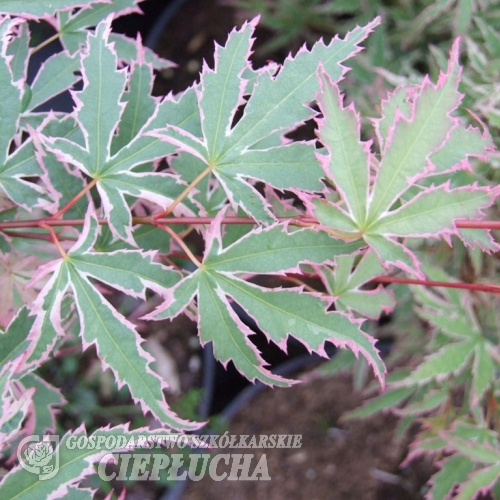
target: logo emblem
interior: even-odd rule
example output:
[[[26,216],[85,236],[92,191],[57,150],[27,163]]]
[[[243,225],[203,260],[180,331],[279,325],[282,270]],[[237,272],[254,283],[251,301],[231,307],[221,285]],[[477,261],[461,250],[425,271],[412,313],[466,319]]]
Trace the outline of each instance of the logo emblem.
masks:
[[[17,455],[20,465],[29,472],[38,475],[39,480],[46,480],[55,476],[59,468],[59,451],[57,448],[59,444],[59,436],[45,435],[41,438],[37,435],[26,436],[19,444],[17,451]]]

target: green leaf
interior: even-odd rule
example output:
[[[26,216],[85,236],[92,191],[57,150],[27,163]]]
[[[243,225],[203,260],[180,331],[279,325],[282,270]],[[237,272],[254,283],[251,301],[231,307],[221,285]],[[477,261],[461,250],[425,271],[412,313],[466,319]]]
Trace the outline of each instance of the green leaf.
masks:
[[[128,294],[143,298],[145,286],[162,293],[176,284],[179,280],[179,274],[152,261],[155,252],[142,252],[123,250],[119,250],[111,253],[88,253],[72,252],[70,261],[78,270],[80,274],[89,275],[118,288]]]
[[[267,291],[247,283],[220,275],[218,282],[224,292],[233,297],[249,314],[253,316],[260,328],[267,333],[268,337],[284,349],[289,334],[300,341],[309,349],[324,354],[324,341],[330,341],[336,345],[344,348],[348,347],[355,353],[361,353],[372,367],[377,377],[382,381],[385,371],[384,366],[374,347],[374,341],[347,317],[339,313],[326,313],[324,303],[318,298],[293,291],[281,290]]]
[[[485,158],[485,154],[494,147],[491,136],[487,133],[481,134],[478,129],[461,127],[456,127],[451,131],[450,136],[443,146],[436,152],[431,155],[430,160],[436,167],[436,173],[448,171],[455,166],[467,161],[467,156],[475,156],[481,158]]]
[[[382,118],[375,119],[374,122],[380,149],[384,151],[384,145],[388,138],[390,129],[394,122],[398,113],[407,118],[407,120],[411,115],[411,109],[410,105],[407,101],[408,93],[408,87],[402,86],[397,88],[389,95],[388,99],[381,101]],[[417,88],[416,84],[413,88]]]
[[[369,167],[368,144],[364,144],[359,141],[360,129],[360,118],[355,112],[352,106],[348,108],[343,108],[341,96],[338,88],[333,86],[326,73],[320,73],[320,80],[322,84],[322,91],[318,97],[318,103],[324,114],[323,120],[319,125],[319,137],[329,154],[325,161],[324,168],[329,170],[337,190],[343,193],[350,216],[358,225],[364,225],[367,213],[368,189]]]
[[[224,161],[223,168],[218,168],[215,172],[222,172],[225,178],[242,176],[265,182],[278,189],[288,189],[295,186],[301,186],[301,189],[312,191],[321,191],[324,187],[320,180],[321,174],[315,154],[315,150],[309,143],[292,143],[282,147],[260,150],[249,150],[244,155],[238,154],[227,157]]]
[[[58,30],[62,44],[71,53],[78,51],[84,45],[87,31],[87,29],[96,26],[111,14],[116,18],[125,13],[141,12],[136,8],[137,0],[114,0],[111,2],[91,0],[92,5],[87,8],[71,12],[58,12]]]
[[[231,359],[239,371],[252,380],[257,378],[265,383],[287,383],[282,379],[272,380],[273,375],[263,368],[263,362],[247,338],[253,332],[242,323],[231,308],[228,297],[234,299],[256,322],[269,339],[285,350],[290,335],[302,342],[308,349],[324,355],[324,343],[329,341],[340,347],[349,347],[357,356],[360,352],[372,366],[377,377],[382,380],[385,368],[374,346],[374,340],[361,330],[358,322],[339,312],[326,312],[327,304],[318,297],[294,290],[266,289],[247,283],[236,278],[235,273],[280,273],[298,268],[300,262],[322,262],[333,259],[335,255],[357,249],[357,243],[346,243],[335,240],[323,233],[307,229],[285,233],[283,226],[274,226],[264,230],[253,231],[225,249],[221,249],[220,237],[219,216],[210,229],[205,258],[199,269],[179,283],[167,296],[165,303],[145,318],[149,319],[172,318],[184,310],[196,294],[198,298],[198,306],[200,337],[203,342],[213,341],[215,356],[225,364]]]
[[[459,453],[476,462],[487,464],[497,464],[500,468],[500,450],[496,449],[489,445],[477,442],[467,441],[457,438],[446,433],[445,439],[449,445],[456,449]]]
[[[404,407],[396,412],[399,415],[404,416],[408,416],[424,414],[441,406],[449,400],[449,388],[445,386],[444,388],[436,390],[427,390],[422,394]]]
[[[199,101],[200,109],[202,116],[202,128],[207,147],[207,160],[209,164],[215,164],[228,148],[230,128],[238,105],[242,103],[242,90],[241,85],[234,85],[239,79],[248,64],[247,60],[251,43],[251,36],[256,24],[255,19],[250,25],[245,24],[241,31],[234,30],[229,36],[228,45],[224,48],[217,46],[215,55],[216,63],[215,71],[205,67],[201,79],[201,86],[202,96]]]
[[[312,101],[318,88],[316,73],[320,61],[333,82],[337,81],[343,76],[345,69],[341,63],[355,54],[360,50],[359,45],[380,22],[379,17],[363,27],[358,27],[353,30],[342,40],[336,37],[327,46],[322,42],[316,43],[310,52],[303,48],[293,59],[288,57],[277,76],[273,77],[267,73],[261,73],[255,86],[255,90],[247,105],[244,115],[231,132],[232,138],[232,146],[240,150],[251,146],[271,133],[277,130],[291,128],[311,117],[311,110],[302,104]]]
[[[7,55],[14,57],[10,64],[13,76],[13,81],[17,81],[23,79],[26,74],[29,57],[29,42],[30,36],[27,22],[22,22],[15,27],[17,32],[15,37],[7,47]]]
[[[319,222],[325,226],[331,229],[333,234],[337,233],[341,234],[346,231],[355,233],[351,236],[355,237],[359,236],[359,232],[356,223],[339,207],[323,200],[316,199],[312,200],[314,208],[314,213]]]
[[[107,41],[110,28],[109,23],[100,23],[94,35],[88,34],[88,54],[82,59],[82,69],[87,83],[82,91],[78,95],[80,106],[78,114],[78,120],[87,134],[86,140],[88,153],[87,171],[92,175],[102,172],[102,167],[108,159],[112,137],[124,107],[120,101],[120,97],[124,90],[126,82],[126,73],[122,70],[116,70],[117,60]]]
[[[31,86],[32,96],[26,112],[32,111],[44,102],[70,88],[81,78],[74,73],[80,69],[80,59],[74,55],[72,57],[65,52],[61,52],[52,56],[43,63],[34,80]]]
[[[149,96],[152,85],[152,68],[146,64],[134,64],[129,75],[126,70],[117,70],[117,57],[109,41],[110,19],[97,26],[95,35],[88,35],[87,49],[82,59],[82,68],[84,87],[82,91],[74,94],[78,103],[76,118],[84,139],[83,145],[76,137],[63,137],[59,134],[50,135],[50,130],[43,131],[42,139],[44,146],[62,162],[70,163],[97,181],[97,188],[113,234],[133,245],[130,207],[124,195],[147,198],[165,209],[185,188],[170,174],[150,172],[146,173],[135,173],[132,169],[158,160],[175,151],[175,147],[145,133],[149,127],[154,126],[166,118],[165,114],[186,102],[182,98],[177,102],[166,100],[160,104]],[[177,111],[177,119],[182,123],[187,117]]]
[[[458,494],[455,498],[455,500],[468,500],[476,497],[478,491],[487,491],[493,487],[497,483],[500,476],[500,464],[496,464],[476,471],[471,474],[469,480],[462,485]]]
[[[299,189],[305,191],[321,191],[323,172],[314,157],[315,149],[313,143],[305,143],[286,145],[281,141],[275,146],[279,131],[292,130],[312,116],[312,109],[304,105],[312,101],[319,86],[314,74],[320,61],[335,80],[341,79],[345,69],[340,63],[360,50],[359,45],[380,20],[376,19],[363,28],[356,28],[342,40],[335,38],[328,46],[319,41],[310,52],[304,48],[293,58],[288,58],[276,76],[269,70],[260,71],[253,85],[241,118],[233,125],[239,107],[245,103],[244,96],[248,81],[244,79],[250,69],[248,58],[251,49],[252,35],[257,20],[244,24],[240,31],[232,31],[225,47],[217,47],[214,70],[204,66],[198,94],[200,120],[203,132],[197,136],[183,128],[175,126],[162,127],[151,133],[195,156],[203,162],[207,173],[212,172],[220,182],[233,206],[242,208],[248,215],[265,224],[270,224],[275,220],[264,198],[246,179],[260,180],[278,189]],[[269,147],[267,141],[271,136],[274,147]]]
[[[429,491],[429,500],[447,500],[449,493],[453,490],[454,484],[463,483],[470,473],[472,472],[474,465],[468,458],[455,455],[444,460],[441,470],[432,476],[432,485]]]
[[[368,250],[353,270],[355,259],[354,255],[339,256],[335,259],[337,266],[333,269],[325,268],[321,272],[329,293],[334,296],[337,307],[345,311],[354,310],[369,318],[377,319],[383,312],[387,313],[394,308],[395,302],[391,292],[380,286],[373,290],[361,290],[361,286],[383,273],[384,271],[375,253]]]
[[[109,40],[114,44],[118,59],[130,63],[133,61],[140,61],[143,59],[147,64],[152,65],[154,69],[161,70],[175,67],[174,63],[157,55],[154,51],[146,47],[139,47],[136,41],[128,37],[118,34],[111,33]]]
[[[154,316],[150,315],[145,318],[149,319],[157,319],[174,318],[186,308],[196,294],[199,286],[199,277],[198,273],[192,273],[179,282],[177,286],[170,290],[167,295],[167,301],[154,312]]]
[[[78,484],[83,478],[95,472],[91,464],[98,461],[105,455],[119,451],[119,448],[106,446],[106,443],[129,442],[132,438],[136,444],[140,438],[158,436],[168,437],[169,433],[162,429],[151,430],[147,428],[142,428],[131,430],[126,426],[99,429],[92,433],[85,441],[94,444],[94,446],[74,446],[78,441],[87,435],[82,424],[75,432],[69,432],[64,435],[55,451],[59,459],[59,468],[53,477],[40,480],[38,475],[28,471],[19,466],[13,469],[3,477],[0,487],[0,497],[8,499],[27,500],[35,498],[48,498],[54,494],[63,495],[65,499],[67,490],[71,485]],[[106,439],[112,435],[117,439]],[[97,442],[103,443],[99,446],[95,446]]]
[[[455,374],[464,369],[473,353],[477,340],[471,340],[447,345],[434,354],[427,357],[410,376],[401,382],[400,384],[408,385],[418,383],[425,383],[432,379],[442,379],[453,374]]]
[[[249,342],[248,336],[254,333],[243,324],[231,308],[218,286],[218,280],[206,272],[202,272],[199,277],[197,289],[199,318],[198,322],[201,342],[204,344],[209,341],[213,343],[214,356],[226,367],[229,360],[233,360],[235,367],[251,381],[258,380],[269,385],[288,386],[288,382],[280,376],[274,375],[264,368],[265,363],[254,346]]]
[[[113,137],[112,148],[112,153],[114,154],[131,142],[150,118],[156,112],[156,101],[151,95],[153,83],[153,76],[148,66],[144,64],[133,64],[130,74],[127,91],[122,95],[122,101],[126,103],[121,119],[118,134]]]
[[[35,319],[33,316],[29,317],[29,309],[23,306],[12,320],[5,332],[0,334],[0,367],[3,367],[9,360],[14,360],[27,350],[30,344],[27,337]]]
[[[489,350],[493,351],[496,349],[487,342],[480,342],[476,347],[472,373],[472,404],[479,404],[488,388],[496,382],[496,367],[493,361],[494,352],[490,354]]]
[[[56,422],[55,418],[56,412],[56,407],[61,406],[66,402],[60,391],[46,382],[35,374],[29,374],[22,377],[20,381],[25,388],[36,388],[35,392],[33,396],[33,415],[35,424],[32,433],[39,435],[45,434],[49,431],[54,433],[56,429]]]
[[[62,320],[60,312],[63,297],[67,290],[69,285],[68,275],[63,266],[61,261],[54,261],[44,266],[39,269],[39,274],[34,277],[32,282],[40,276],[52,272],[53,274],[47,283],[42,289],[34,302],[32,311],[36,316],[35,322],[32,329],[36,333],[31,339],[31,343],[26,363],[29,368],[31,365],[38,366],[46,360],[56,344],[57,340],[65,335],[62,325]]]
[[[467,188],[458,188],[450,191],[445,187],[441,188],[430,189],[417,196],[411,201],[407,203],[400,208],[381,218],[370,227],[370,234],[385,234],[403,236],[427,236],[441,232],[447,228],[451,231],[454,227],[452,222],[459,217],[477,218],[480,209],[488,205],[491,200],[491,192],[479,189],[472,191]]]
[[[76,6],[81,7],[95,3],[100,0],[23,0],[21,3],[17,0],[0,0],[0,13],[4,14],[17,15],[32,19],[41,18],[45,16],[52,16],[56,11],[69,10]]]
[[[395,407],[398,404],[409,398],[415,391],[415,387],[401,387],[399,388],[389,389],[382,394],[368,401],[361,407],[343,414],[341,419],[347,420],[366,417],[381,411]]]
[[[2,91],[2,100],[0,104],[0,187],[14,203],[31,211],[38,203],[41,197],[42,189],[34,183],[21,178],[40,174],[40,169],[36,163],[22,166],[16,160],[29,149],[33,147],[30,141],[26,141],[17,151],[9,155],[11,143],[16,134],[19,123],[19,116],[21,112],[23,103],[23,85],[21,81],[14,82],[7,56],[4,52],[0,58],[0,87]],[[6,34],[12,27],[12,23],[7,19],[2,19],[0,23],[0,35],[2,39],[2,45],[6,44]],[[32,170],[36,169],[36,173]]]
[[[296,231],[290,233],[286,232],[284,227],[278,225],[265,230],[259,230],[251,232],[232,245],[222,250],[216,239],[204,260],[204,265],[211,270],[221,273],[234,273],[238,272],[259,273],[275,273],[285,271],[293,272],[300,271],[297,267],[298,261],[321,264],[334,259],[338,255],[352,253],[360,248],[357,242],[349,243],[331,238],[325,233],[307,229]]]
[[[438,333],[446,335],[444,349],[454,346],[460,345],[464,342],[471,345],[469,356],[473,356],[472,370],[470,375],[471,387],[471,404],[478,406],[486,391],[495,382],[495,372],[497,364],[494,345],[488,341],[474,309],[469,295],[463,292],[456,294],[457,291],[448,290],[445,294],[446,300],[436,294],[428,293],[424,294],[417,290],[416,299],[422,305],[416,310],[419,317],[434,327]],[[431,280],[448,281],[452,279],[442,271],[427,267],[426,271]]]
[[[90,253],[96,239],[98,226],[96,219],[88,217],[81,238],[55,269],[55,273],[39,295],[44,302],[35,311],[38,315],[35,325],[35,334],[41,339],[49,328],[55,334],[64,335],[60,318],[61,301],[67,288],[71,287],[77,308],[81,330],[81,335],[84,348],[94,344],[104,367],[111,367],[120,386],[126,383],[134,400],[140,403],[144,412],[150,411],[164,424],[181,429],[193,429],[198,425],[182,420],[169,410],[164,400],[163,393],[164,383],[151,369],[149,365],[153,358],[146,353],[141,346],[141,340],[131,323],[118,313],[91,283],[89,277],[95,278],[135,297],[144,297],[146,287],[161,293],[175,284],[179,278],[177,273],[159,264],[152,262],[152,253],[144,253],[137,251],[120,250],[110,254]],[[38,350],[49,342],[38,342]]]
[[[320,138],[329,155],[322,157],[323,167],[341,201],[337,203],[312,199],[305,195],[300,197],[327,230],[344,238],[361,236],[376,252],[385,268],[391,264],[424,279],[417,257],[408,247],[398,241],[397,237],[444,237],[448,239],[450,234],[461,235],[453,223],[458,219],[475,219],[482,215],[481,210],[489,206],[496,195],[495,190],[479,187],[470,178],[452,190],[454,170],[470,168],[468,158],[474,156],[484,159],[493,145],[488,135],[465,125],[453,113],[460,104],[462,96],[458,91],[460,68],[458,61],[458,41],[452,47],[447,72],[441,74],[435,86],[426,77],[421,85],[399,86],[382,105],[383,116],[374,123],[380,146],[380,159],[371,150],[371,143],[360,142],[360,120],[352,105],[344,109],[343,99],[336,82],[330,80],[321,67],[318,76],[322,89],[318,97],[318,104],[324,117],[318,120]],[[463,237],[471,245],[479,244],[483,249],[494,249],[495,245],[487,233],[477,235],[467,234]],[[439,182],[440,186],[434,187],[432,182]]]
[[[376,234],[364,235],[364,240],[372,247],[379,257],[380,260],[386,268],[388,263],[392,263],[409,273],[414,273],[419,271],[419,265],[417,260],[413,253],[405,246],[391,239]]]
[[[428,155],[435,150],[439,149],[454,126],[455,120],[450,117],[450,113],[456,109],[460,102],[461,96],[457,89],[460,73],[458,62],[458,45],[454,44],[447,74],[441,76],[438,83],[435,87],[425,80],[422,86],[414,107],[411,121],[396,119],[392,135],[386,145],[378,174],[376,178],[373,190],[373,198],[370,205],[370,220],[379,216],[392,205],[399,194],[407,188],[407,178],[417,175],[426,167]]]

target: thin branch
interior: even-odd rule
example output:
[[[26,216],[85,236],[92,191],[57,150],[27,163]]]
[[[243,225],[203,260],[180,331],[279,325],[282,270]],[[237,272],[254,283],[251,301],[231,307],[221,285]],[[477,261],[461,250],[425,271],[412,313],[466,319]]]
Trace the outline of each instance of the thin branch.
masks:
[[[454,225],[458,228],[481,229],[492,230],[496,230],[500,229],[500,221],[488,221],[490,220],[479,221],[457,220]]]
[[[169,217],[154,219],[154,217],[148,216],[146,217],[132,217],[132,225],[138,225],[142,224],[149,225],[207,225],[214,221],[216,217],[191,217],[187,216],[175,217]],[[84,219],[75,219],[55,220],[48,218],[31,220],[15,221],[0,221],[0,230],[9,229],[38,227],[42,224],[49,226],[68,226],[75,227],[84,225]],[[302,227],[318,223],[313,218],[300,216],[298,217],[277,217],[278,222],[287,222],[291,225]],[[258,223],[252,218],[231,216],[233,217],[226,217],[221,220],[221,224],[242,224],[255,225]],[[98,219],[99,225],[107,225],[109,222],[105,219]]]
[[[168,216],[182,201],[195,186],[214,169],[214,168],[210,165],[198,175],[183,191],[173,202],[166,210],[155,215],[154,214],[154,219],[157,221],[162,218]]]
[[[56,220],[72,207],[89,191],[97,184],[97,177],[90,182],[61,209],[54,215],[50,216],[48,220]]]
[[[56,233],[55,232],[53,228],[45,224],[41,224],[40,227],[49,231],[51,238],[53,242],[56,246],[59,252],[63,258],[64,260],[67,256],[66,252],[62,247]]]
[[[287,276],[282,276],[283,279],[290,282],[302,287],[309,292],[314,293],[322,293],[298,279],[294,277],[290,276],[285,275]]]
[[[132,224],[136,225],[143,224],[154,225],[158,224],[167,225],[206,225],[211,223],[216,217],[191,217],[187,216],[175,217],[166,217],[156,218],[156,216],[148,216],[146,217],[132,217]],[[17,221],[0,221],[0,230],[20,228],[39,227],[42,222],[50,226],[82,226],[84,223],[84,219],[77,219],[55,220],[49,218],[41,219]],[[500,229],[500,221],[468,221],[462,220],[454,222],[457,228],[481,229],[493,230]],[[276,217],[279,222],[287,222],[291,225],[302,227],[309,227],[320,224],[317,220],[311,217],[305,216],[299,216],[295,217]],[[224,225],[235,224],[243,224],[254,225],[258,224],[253,218],[245,217],[230,216],[222,219],[220,223]],[[107,225],[108,221],[105,219],[98,219],[99,225]]]
[[[39,44],[39,45],[31,49],[30,56],[34,54],[54,41],[58,40],[61,34],[57,33],[55,34]]]
[[[157,226],[161,229],[168,233],[177,243],[184,251],[191,261],[195,264],[197,268],[201,268],[202,264],[191,251],[184,241],[180,238],[178,234],[173,231],[170,227],[166,226]]]
[[[53,241],[49,234],[33,233],[29,233],[25,231],[11,231],[7,230],[2,232],[12,238],[25,238],[30,240]],[[64,240],[72,241],[76,241],[76,238],[68,236],[63,237],[65,238],[59,238],[58,236],[59,241]]]
[[[422,280],[384,276],[379,276],[371,280],[380,283],[393,283],[410,284],[434,287],[442,287],[460,289],[464,289],[476,291],[484,291],[484,292],[500,294],[500,286],[496,285],[474,283],[452,282],[447,282],[427,280]]]

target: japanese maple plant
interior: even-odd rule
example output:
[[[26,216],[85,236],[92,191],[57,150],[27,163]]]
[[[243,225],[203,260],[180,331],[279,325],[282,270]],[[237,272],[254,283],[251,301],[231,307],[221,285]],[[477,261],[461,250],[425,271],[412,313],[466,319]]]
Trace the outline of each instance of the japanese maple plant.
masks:
[[[198,81],[182,93],[161,98],[151,96],[155,70],[173,66],[136,41],[111,32],[112,19],[137,10],[136,0],[103,0],[0,1],[0,271],[1,275],[0,334],[0,449],[7,458],[22,435],[54,433],[57,407],[65,403],[61,392],[36,373],[77,334],[84,350],[93,344],[104,368],[111,368],[119,387],[126,385],[134,401],[166,431],[192,431],[204,424],[181,419],[167,405],[163,392],[167,383],[150,367],[152,361],[134,324],[111,305],[105,293],[109,288],[146,302],[153,292],[163,300],[142,318],[152,321],[188,314],[197,323],[201,345],[211,343],[215,357],[226,366],[230,361],[247,379],[281,387],[294,383],[272,372],[252,342],[252,333],[233,307],[238,304],[272,342],[286,351],[289,335],[323,356],[327,341],[366,359],[383,389],[387,372],[373,339],[364,329],[364,320],[390,312],[395,306],[390,281],[413,283],[420,313],[440,332],[438,350],[411,372],[390,379],[377,408],[390,407],[416,395],[424,410],[435,409],[424,398],[431,393],[440,404],[449,397],[452,380],[465,381],[469,404],[458,423],[451,418],[419,439],[414,453],[433,451],[447,459],[430,493],[440,499],[437,486],[460,484],[460,499],[494,488],[500,473],[500,447],[489,417],[497,414],[499,345],[484,333],[474,307],[474,293],[499,291],[495,284],[459,283],[433,269],[420,251],[423,242],[433,238],[491,254],[499,248],[489,232],[500,225],[485,219],[500,190],[473,169],[493,148],[491,137],[479,119],[461,109],[459,39],[452,46],[447,67],[435,83],[425,76],[420,84],[400,86],[379,103],[380,116],[371,120],[373,140],[361,141],[361,119],[353,104],[346,106],[339,85],[348,69],[342,63],[361,51],[363,42],[381,21],[377,19],[325,44],[323,40],[288,57],[284,64],[253,68],[249,59],[258,18],[231,32],[224,47],[216,46],[214,68],[204,65]],[[89,464],[101,457],[103,450],[65,450],[60,459],[64,472],[44,482],[17,465],[6,473],[0,485],[1,498],[39,498],[68,491],[94,470]],[[45,60],[28,86],[27,64],[43,45],[29,44],[32,20],[50,23],[64,49]],[[69,88],[74,105],[72,112],[42,111],[40,106]],[[289,134],[311,119],[315,122],[317,140],[291,140]],[[153,430],[123,426],[95,430],[94,435],[141,435]],[[282,286],[269,289],[254,282],[257,275],[274,275]],[[195,248],[185,240],[193,230],[205,245]],[[70,435],[85,435],[84,424],[62,436],[60,448]],[[442,293],[424,286],[443,285]]]

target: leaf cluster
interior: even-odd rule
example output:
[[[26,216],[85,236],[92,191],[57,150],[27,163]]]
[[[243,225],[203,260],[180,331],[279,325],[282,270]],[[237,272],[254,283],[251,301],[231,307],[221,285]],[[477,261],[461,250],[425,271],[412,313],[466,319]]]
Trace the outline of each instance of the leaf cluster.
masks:
[[[383,386],[387,369],[363,320],[376,319],[396,306],[392,291],[369,284],[383,275],[402,273],[420,281],[432,277],[418,251],[419,240],[440,240],[487,253],[499,250],[488,228],[477,228],[500,191],[474,172],[475,159],[485,160],[494,146],[488,131],[466,124],[458,112],[462,101],[458,41],[453,45],[446,68],[435,83],[428,76],[417,84],[400,86],[380,103],[381,117],[373,119],[374,139],[361,139],[361,119],[353,105],[345,106],[339,84],[348,69],[342,64],[362,50],[362,43],[380,23],[379,17],[327,43],[320,41],[289,56],[283,64],[254,68],[250,59],[257,18],[230,32],[225,46],[216,46],[214,68],[204,64],[199,80],[179,95],[151,96],[155,70],[172,66],[136,41],[112,34],[111,23],[117,16],[138,10],[136,0],[98,1],[0,2],[0,191],[0,280],[12,283],[0,306],[0,338],[1,444],[7,454],[27,431],[40,434],[55,430],[55,409],[64,403],[62,392],[46,383],[37,372],[78,335],[83,349],[94,346],[103,368],[111,368],[118,387],[127,386],[134,403],[158,422],[164,430],[192,431],[203,424],[179,418],[165,401],[166,381],[152,369],[152,360],[134,323],[106,298],[109,288],[146,304],[142,320],[172,319],[184,312],[196,322],[201,344],[212,343],[215,357],[225,366],[231,362],[247,379],[285,387],[294,382],[274,374],[252,341],[253,332],[236,312],[242,308],[269,340],[285,351],[291,336],[311,351],[325,356],[327,342],[363,357]],[[474,366],[469,399],[480,403],[493,388],[497,361],[494,342],[485,338],[462,294],[450,294],[447,299],[422,295],[419,315],[444,331],[438,350],[386,394],[391,406],[414,393],[425,408],[435,408],[447,395],[440,386],[427,393],[421,388]],[[60,448],[64,473],[45,483],[17,466],[0,483],[1,496],[39,497],[71,490],[90,470],[88,463],[101,457],[93,451],[64,451],[64,440],[73,433],[85,435],[84,425],[64,436]],[[27,64],[40,47],[31,47],[28,19],[50,22],[64,49],[46,60],[28,85]],[[74,102],[73,112],[46,111],[40,106],[68,89]],[[289,134],[311,119],[316,124],[318,140],[289,140]],[[150,431],[126,426],[98,429],[92,435],[136,435]],[[264,286],[261,277],[271,275],[278,285]],[[200,245],[189,244],[189,234],[194,233]],[[465,219],[476,229],[459,227]]]

